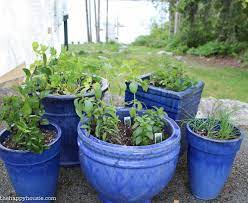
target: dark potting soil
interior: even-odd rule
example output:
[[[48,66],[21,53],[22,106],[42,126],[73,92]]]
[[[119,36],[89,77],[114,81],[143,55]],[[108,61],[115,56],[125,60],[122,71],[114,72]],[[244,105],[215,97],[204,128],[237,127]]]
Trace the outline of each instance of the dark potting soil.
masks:
[[[236,133],[234,129],[233,133],[235,135],[233,135],[229,137],[224,139],[219,137],[218,131],[217,131],[212,135],[214,136],[209,136],[208,132],[209,134],[209,132],[205,130],[200,130],[202,131],[194,131],[194,132],[203,137],[206,137],[211,139],[220,140],[230,140],[235,139],[239,137],[239,133],[237,131]]]
[[[132,135],[133,131],[131,127],[129,127],[122,123],[120,123],[118,127],[119,127],[119,132],[117,136],[112,136],[112,139],[110,140],[112,144],[117,144],[129,146],[133,146],[132,137]],[[113,139],[114,138],[116,139]]]
[[[53,130],[51,130],[41,129],[42,135],[44,136],[45,140],[44,139],[45,145],[47,145],[54,141],[56,138],[56,132]],[[23,146],[19,144],[17,144],[10,138],[12,137],[9,137],[3,141],[2,145],[7,148],[9,149],[18,150],[23,150]]]
[[[120,123],[118,127],[119,127],[119,133],[113,136],[112,135],[110,140],[107,141],[113,144],[117,144],[127,146],[137,146],[133,143],[132,138],[133,131],[132,127],[129,127],[122,123]],[[151,141],[147,144],[149,145],[154,144],[153,141]]]
[[[45,145],[48,145],[56,139],[56,132],[53,130],[47,130],[43,129],[41,130],[43,135],[45,138]]]
[[[200,130],[202,131],[198,131],[194,132],[204,137],[208,137],[208,132],[204,130]]]

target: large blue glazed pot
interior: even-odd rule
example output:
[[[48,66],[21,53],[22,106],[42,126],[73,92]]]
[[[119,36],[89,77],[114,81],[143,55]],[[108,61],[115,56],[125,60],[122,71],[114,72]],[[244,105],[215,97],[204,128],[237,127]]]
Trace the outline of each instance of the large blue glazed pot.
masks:
[[[74,101],[76,97],[72,95],[60,95],[58,96],[54,95],[50,95],[41,100],[45,110],[45,115],[43,116],[50,121],[57,124],[61,129],[62,133],[61,142],[61,146],[60,165],[65,166],[74,166],[79,164],[78,150],[77,139],[77,126],[80,119],[76,113],[74,105]],[[102,92],[106,92],[108,88],[108,83],[106,79],[102,79]],[[84,97],[89,97],[93,96],[93,94],[85,94]]]
[[[198,110],[198,106],[200,102],[201,96],[203,90],[204,84],[201,80],[196,85],[181,92],[177,92],[149,85],[148,92],[144,92],[140,85],[136,94],[136,99],[143,103],[146,108],[153,108],[153,106],[159,107],[163,107],[169,117],[176,121],[181,127],[181,133],[182,137],[181,141],[182,151],[183,153],[186,149],[187,145],[186,144],[186,129],[185,125],[181,124],[180,121],[191,118],[194,118],[196,115]],[[129,83],[125,83],[127,84],[127,88],[125,92],[125,102],[129,102],[134,99],[134,95],[130,92],[129,87]],[[151,74],[147,74],[139,77],[144,80],[150,78]]]
[[[38,198],[41,200],[46,197],[55,197],[59,172],[60,165],[59,164],[59,158],[61,139],[61,131],[59,127],[55,124],[51,124],[47,126],[42,126],[42,128],[48,129],[56,131],[57,135],[56,139],[47,146],[50,147],[41,154],[37,154],[27,151],[15,150],[9,149],[5,147],[1,144],[6,137],[10,136],[9,131],[3,130],[0,134],[0,156],[4,163],[13,186],[16,192],[19,197]],[[26,202],[38,202],[34,200],[32,201],[23,199],[25,203]],[[52,202],[44,199],[40,202]]]
[[[98,192],[101,202],[106,203],[129,203],[133,202],[138,203],[151,203],[153,197],[163,189],[173,177],[177,164],[180,148],[180,128],[172,119],[165,117],[167,124],[164,129],[171,137],[160,143],[144,146],[125,146],[108,143],[100,140],[93,136],[88,134],[85,130],[81,128],[81,122],[78,126],[78,140],[80,161],[82,170],[87,179]],[[119,109],[117,113],[122,122],[124,117],[129,116],[129,109]]]
[[[188,169],[190,186],[192,194],[197,198],[205,200],[215,199],[220,193],[231,172],[232,166],[237,152],[240,148],[241,143],[243,138],[242,134],[235,139],[229,140],[216,140],[201,136],[194,132],[192,130],[188,124],[187,126],[187,130],[188,152],[187,156],[188,162]]]

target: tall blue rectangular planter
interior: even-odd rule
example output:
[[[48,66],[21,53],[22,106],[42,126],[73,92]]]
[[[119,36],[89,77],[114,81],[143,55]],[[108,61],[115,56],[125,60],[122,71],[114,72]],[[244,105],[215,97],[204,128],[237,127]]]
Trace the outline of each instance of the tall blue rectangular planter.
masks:
[[[190,118],[195,117],[198,110],[198,105],[199,105],[204,84],[201,80],[196,85],[181,92],[177,92],[149,85],[148,91],[144,92],[140,85],[136,94],[136,99],[143,103],[144,108],[151,108],[154,106],[159,107],[163,107],[169,117],[176,121],[179,125],[181,120],[184,120]],[[181,140],[182,152],[184,152],[186,148],[186,129],[184,124],[181,128],[182,138]],[[126,83],[127,87],[125,94],[125,102],[129,102],[134,99],[134,95],[130,92],[129,87],[129,83]],[[152,74],[148,74],[140,77],[144,80],[149,78]]]

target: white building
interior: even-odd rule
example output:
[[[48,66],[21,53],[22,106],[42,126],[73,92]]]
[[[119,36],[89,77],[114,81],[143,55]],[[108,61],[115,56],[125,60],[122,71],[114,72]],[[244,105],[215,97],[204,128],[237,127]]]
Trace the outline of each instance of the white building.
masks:
[[[35,41],[55,47],[56,49],[60,49],[64,41],[63,20],[63,15],[69,14],[68,25],[68,31],[69,43],[74,42],[78,42],[82,43],[87,41],[85,6],[85,0],[0,0],[0,23],[1,27],[0,36],[0,77],[19,65],[24,63],[28,65],[33,62],[34,56],[32,49],[32,42]],[[159,20],[161,16],[150,0],[109,0],[109,39],[117,39],[122,43],[131,43],[137,36],[141,35],[148,34],[152,23],[152,19]],[[101,41],[105,41],[106,26],[106,0],[101,0],[101,22],[100,29]],[[95,33],[93,7],[93,0],[91,0],[92,23],[93,39],[95,39]]]
[[[65,1],[61,0],[5,0],[0,2],[1,23],[0,42],[0,76],[4,74],[22,63],[29,64],[34,60],[34,56],[32,52],[32,42],[37,41],[41,43],[53,46],[60,49],[60,40],[61,32],[63,32],[63,13],[67,12]]]

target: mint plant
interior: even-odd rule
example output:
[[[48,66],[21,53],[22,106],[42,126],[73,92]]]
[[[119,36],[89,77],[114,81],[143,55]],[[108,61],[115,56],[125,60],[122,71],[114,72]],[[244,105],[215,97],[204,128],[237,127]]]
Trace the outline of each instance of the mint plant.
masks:
[[[42,118],[44,111],[41,105],[39,97],[27,95],[25,92],[26,90],[20,88],[20,96],[12,96],[3,98],[3,102],[0,109],[0,122],[4,122],[7,126],[7,130],[10,131],[10,135],[7,140],[4,140],[3,144],[12,149],[21,150],[28,150],[35,153],[42,153],[47,147],[45,144],[45,138],[40,128],[40,125],[48,124],[48,121]]]
[[[165,115],[165,113],[162,108],[158,109],[154,110],[147,110],[144,115],[140,116],[135,116],[134,119],[134,123],[132,127],[133,131],[133,143],[135,143],[135,145],[147,145],[153,142],[155,133],[160,133],[164,134],[164,127],[166,123],[164,119]],[[166,135],[163,136],[166,137]]]
[[[130,114],[134,121],[134,125],[132,126],[133,132],[133,143],[135,143],[135,145],[148,145],[148,144],[153,142],[155,133],[162,133],[164,137],[166,137],[164,134],[163,130],[166,123],[165,122],[164,118],[166,114],[163,109],[164,108],[159,108],[155,107],[152,109],[146,110],[146,112],[141,116],[137,115],[137,110],[142,110],[142,106],[141,102],[138,101],[135,96],[137,92],[137,87],[135,82],[131,82],[129,86],[130,91],[134,94],[133,107],[130,108]],[[143,88],[145,92],[146,89]]]

